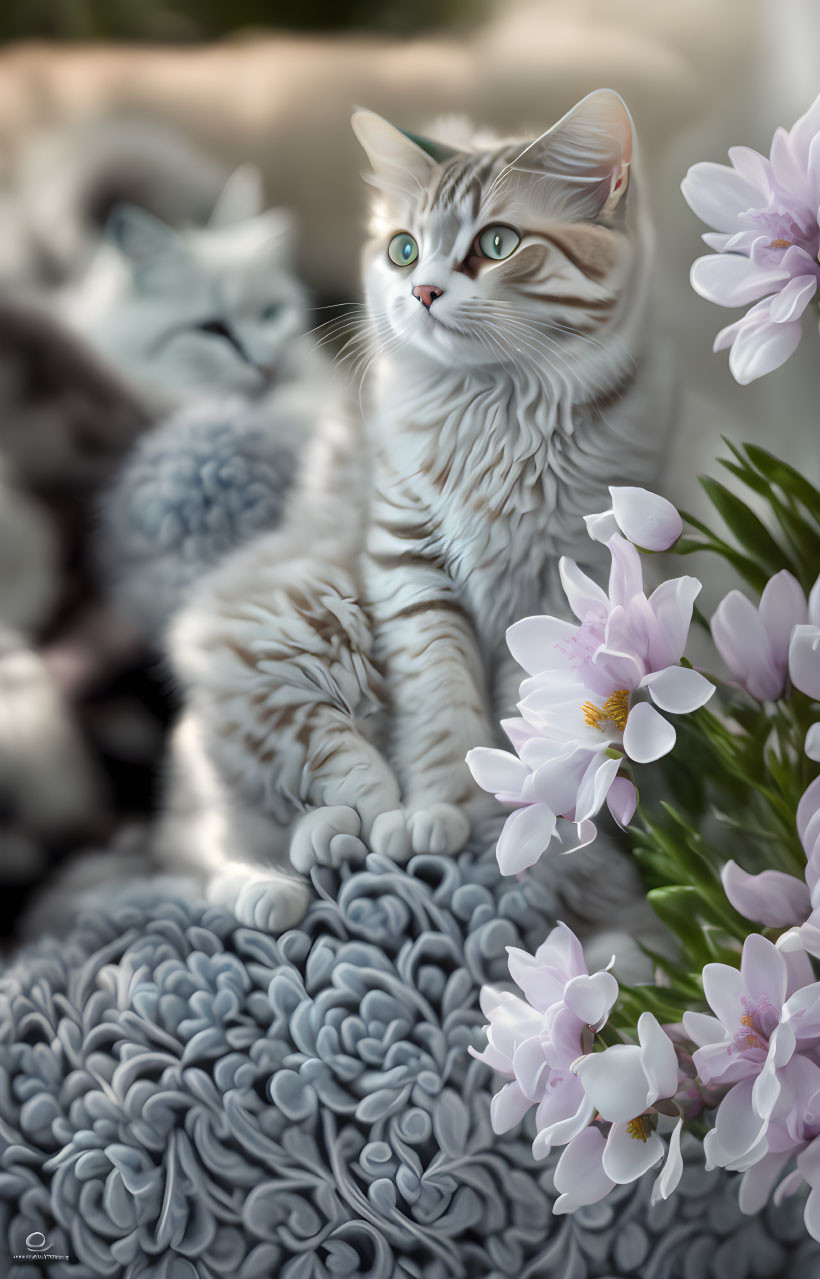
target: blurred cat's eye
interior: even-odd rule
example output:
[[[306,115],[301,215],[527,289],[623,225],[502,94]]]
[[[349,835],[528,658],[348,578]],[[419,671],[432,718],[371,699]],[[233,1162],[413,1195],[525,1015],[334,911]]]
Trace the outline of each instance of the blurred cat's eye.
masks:
[[[395,265],[402,267],[409,266],[418,259],[419,251],[417,242],[409,233],[401,232],[394,235],[389,242],[387,251],[390,259]]]
[[[477,246],[483,256],[493,260],[502,260],[508,257],[513,253],[520,243],[521,238],[515,230],[508,226],[498,224],[484,229],[477,238]]]
[[[265,308],[262,314],[263,321],[271,321],[279,317],[283,307],[277,303],[272,303]]]

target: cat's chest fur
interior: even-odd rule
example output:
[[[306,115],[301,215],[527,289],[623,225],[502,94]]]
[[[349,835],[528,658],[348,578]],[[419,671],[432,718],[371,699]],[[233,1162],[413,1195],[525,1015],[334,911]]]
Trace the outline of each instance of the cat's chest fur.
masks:
[[[421,526],[427,528],[426,548],[438,557],[472,620],[485,651],[493,654],[503,649],[505,631],[512,622],[533,612],[558,610],[561,606],[557,563],[562,554],[574,554],[588,546],[582,515],[602,506],[616,466],[601,421],[595,430],[589,406],[580,404],[568,409],[550,388],[538,382],[501,375],[480,377],[455,388],[443,378],[439,395],[405,396],[389,405],[390,432],[383,432],[375,483],[390,501],[407,503],[412,495],[418,505]]]

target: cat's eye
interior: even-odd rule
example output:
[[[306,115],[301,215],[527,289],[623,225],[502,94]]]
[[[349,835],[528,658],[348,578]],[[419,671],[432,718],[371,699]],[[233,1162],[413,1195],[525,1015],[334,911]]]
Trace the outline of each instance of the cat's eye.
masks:
[[[401,232],[394,235],[389,242],[387,250],[390,259],[396,266],[405,267],[410,265],[418,259],[419,251],[417,242],[409,233]]]
[[[271,321],[279,317],[283,307],[277,303],[272,303],[266,307],[262,313],[263,320],[267,321]]]
[[[502,260],[510,256],[520,244],[521,237],[514,229],[508,226],[499,224],[488,227],[481,232],[477,239],[477,246],[481,254],[488,259],[497,260]]]

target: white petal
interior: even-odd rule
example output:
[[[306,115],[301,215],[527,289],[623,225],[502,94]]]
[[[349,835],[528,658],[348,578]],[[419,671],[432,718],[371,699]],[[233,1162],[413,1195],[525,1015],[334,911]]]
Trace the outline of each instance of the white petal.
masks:
[[[673,545],[681,535],[683,528],[681,516],[671,502],[659,495],[642,488],[634,487],[610,487],[614,516],[621,531],[635,545],[651,551],[664,551]]]
[[[785,672],[779,675],[775,662],[769,633],[758,611],[747,597],[737,590],[732,590],[722,600],[712,617],[710,627],[717,648],[733,677],[759,700],[772,700],[782,693]]]
[[[556,822],[555,815],[543,804],[533,804],[514,811],[508,818],[497,843],[496,854],[499,868],[504,875],[517,874],[534,864],[546,849],[552,837]]]
[[[503,1086],[492,1098],[490,1108],[491,1127],[496,1134],[504,1134],[518,1124],[533,1104],[525,1095],[517,1082],[513,1081]]]
[[[676,1124],[669,1141],[668,1152],[663,1167],[654,1184],[651,1196],[652,1203],[668,1199],[677,1187],[683,1171],[683,1162],[680,1147],[683,1119]]]
[[[578,631],[577,625],[549,616],[531,616],[518,621],[507,630],[506,639],[510,653],[529,675],[534,675],[566,664],[566,660],[556,649],[556,645],[574,638]]]
[[[636,788],[629,778],[620,775],[614,781],[610,787],[607,797],[607,805],[612,816],[619,826],[625,828],[631,820],[637,807],[638,799],[638,793]]]
[[[559,560],[559,569],[560,579],[570,607],[575,615],[582,621],[590,612],[599,613],[607,612],[609,607],[608,597],[601,587],[580,570],[574,560],[564,557]]]
[[[815,626],[820,628],[820,575],[819,575],[810,591],[808,600],[809,620]]]
[[[574,1211],[579,1207],[597,1202],[613,1188],[614,1184],[602,1170],[602,1160],[606,1139],[597,1127],[588,1127],[568,1144],[556,1166],[554,1174],[554,1186],[561,1194],[553,1210],[557,1214]]]
[[[582,1023],[598,1028],[603,1024],[619,993],[618,983],[611,973],[602,971],[588,976],[580,975],[573,978],[566,985],[563,997],[564,1002]]]
[[[816,762],[820,762],[820,721],[810,727],[806,735],[804,749],[808,758]]]
[[[587,821],[598,813],[617,774],[621,763],[620,759],[611,759],[606,757],[601,760],[595,758],[586,771],[577,793],[575,819],[578,823]]]
[[[585,516],[584,521],[589,537],[593,540],[605,544],[609,541],[612,536],[618,533],[618,527],[613,510]]]
[[[732,860],[728,860],[721,870],[721,879],[726,896],[733,907],[746,918],[770,927],[780,928],[803,923],[807,918],[811,910],[809,890],[805,882],[783,872],[768,870],[755,874],[748,874]]]
[[[690,279],[695,292],[718,305],[729,306],[743,306],[773,292],[788,278],[788,274],[781,270],[763,268],[745,256],[733,254],[714,254],[697,259],[691,268]]]
[[[671,751],[675,744],[676,736],[674,728],[647,703],[639,703],[630,710],[628,717],[623,740],[624,748],[628,756],[637,763],[647,763],[657,760]]]
[[[696,1045],[720,1043],[726,1038],[726,1032],[724,1026],[717,1018],[700,1012],[687,1010],[684,1014],[683,1022],[686,1032]]]
[[[649,1102],[653,1102],[658,1099],[667,1099],[674,1096],[678,1085],[678,1074],[677,1057],[673,1043],[669,1037],[663,1030],[654,1015],[645,1011],[639,1018],[637,1027],[640,1042],[641,1064],[647,1081]]]
[[[811,625],[799,625],[793,630],[789,651],[789,671],[792,682],[798,689],[814,700],[820,700],[820,629]]]
[[[799,345],[802,334],[802,325],[800,321],[788,323],[770,323],[743,327],[735,339],[730,353],[729,368],[738,384],[746,385],[776,369],[786,362]]]
[[[626,1121],[642,1113],[647,1105],[647,1081],[641,1065],[641,1050],[635,1045],[618,1044],[604,1050],[585,1056],[576,1068],[587,1095],[592,1103],[604,1118],[613,1121]]]
[[[812,276],[798,276],[791,279],[782,289],[772,301],[770,312],[771,319],[776,323],[790,322],[799,319],[814,296],[817,289],[817,279]]]
[[[689,206],[702,221],[720,231],[731,231],[736,229],[738,215],[751,208],[759,207],[766,202],[757,186],[738,173],[734,168],[709,162],[702,162],[690,167],[681,185],[681,190]]]
[[[743,1213],[753,1215],[760,1211],[768,1202],[774,1183],[782,1169],[795,1152],[789,1150],[784,1152],[769,1153],[744,1173],[741,1183],[739,1198],[739,1205]]]
[[[515,756],[510,753],[496,748],[477,747],[467,752],[466,763],[474,779],[483,790],[494,794],[500,792],[520,794],[525,779],[530,776],[530,770]]]
[[[785,670],[791,633],[795,625],[807,623],[808,611],[806,597],[797,579],[787,570],[782,570],[771,578],[764,589],[760,599],[759,614],[769,639],[774,658]]]
[[[682,714],[691,712],[705,704],[715,692],[715,686],[704,676],[694,669],[677,666],[670,666],[664,670],[648,674],[641,683],[647,688],[653,701],[662,709],[671,713]]]
[[[603,1171],[617,1184],[627,1184],[639,1178],[663,1157],[664,1150],[662,1141],[655,1132],[646,1141],[632,1136],[627,1130],[627,1123],[614,1123],[609,1133],[602,1161]]]

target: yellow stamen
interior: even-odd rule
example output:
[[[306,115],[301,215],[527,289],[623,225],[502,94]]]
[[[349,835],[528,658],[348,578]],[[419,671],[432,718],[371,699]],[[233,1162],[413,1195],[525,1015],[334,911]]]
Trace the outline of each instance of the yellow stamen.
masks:
[[[584,721],[587,726],[596,728],[603,732],[604,726],[607,722],[614,724],[621,732],[626,726],[629,710],[629,690],[621,689],[612,693],[601,708],[590,701],[583,704],[581,708],[584,715]]]
[[[776,239],[771,242],[769,247],[780,248],[787,248],[791,246],[791,242],[786,239],[779,238],[781,239]]]
[[[640,1140],[645,1144],[652,1134],[653,1128],[649,1115],[642,1115],[633,1119],[627,1123],[627,1132],[632,1139]]]

